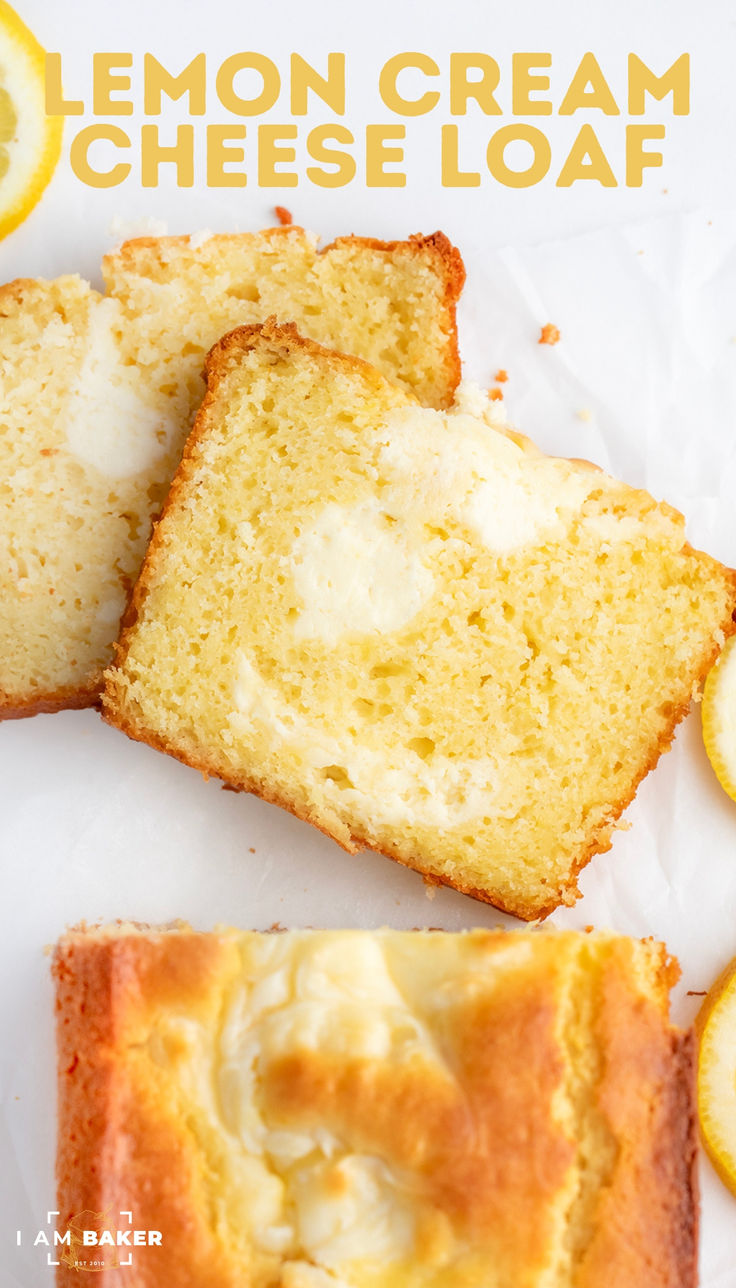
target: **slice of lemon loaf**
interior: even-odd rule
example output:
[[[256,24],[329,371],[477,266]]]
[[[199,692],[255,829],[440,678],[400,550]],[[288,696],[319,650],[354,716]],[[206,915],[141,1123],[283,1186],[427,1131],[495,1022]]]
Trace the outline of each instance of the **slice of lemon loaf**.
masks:
[[[260,322],[271,315],[297,322],[303,333],[344,352],[365,358],[432,408],[449,406],[461,374],[454,311],[465,277],[461,256],[442,233],[389,242],[351,236],[340,238],[318,251],[315,237],[293,225],[253,234],[144,238],[128,241],[102,261],[107,291],[120,301],[125,317],[137,335],[137,361],[144,369],[149,362],[163,379],[186,380],[192,409],[199,405],[204,392],[202,366],[207,350],[237,323]]]
[[[0,290],[0,717],[90,704],[99,689],[99,668],[104,664],[144,548],[141,529],[166,494],[166,480],[149,464],[167,450],[169,419],[160,395],[138,388],[134,369],[118,361],[113,330],[121,325],[119,304],[103,299],[77,276],[50,282],[20,280]],[[172,472],[176,462],[170,454],[167,460]]]
[[[225,329],[276,311],[318,338],[367,357],[429,405],[448,405],[459,377],[454,305],[464,277],[461,258],[442,235],[390,243],[344,237],[320,253],[303,229],[291,228],[235,236],[147,239],[126,243],[104,262],[109,294],[105,299],[74,276],[51,282],[18,281],[0,290],[0,590],[4,608],[0,625],[0,718],[94,703],[130,585],[137,574],[150,532],[151,515],[158,512],[204,389],[202,366],[205,353]]]
[[[313,822],[349,850],[370,846],[430,876],[531,920],[575,898],[577,873],[594,853],[609,846],[612,826],[668,742],[732,624],[736,575],[686,544],[682,516],[588,465],[546,457],[520,436],[493,427],[483,415],[492,405],[478,393],[478,413],[430,411],[371,367],[300,338],[293,327],[270,324],[236,330],[215,346],[208,360],[209,387],[132,598],[102,703],[105,718],[131,735]]]
[[[58,1288],[77,1286],[79,1270],[112,1253],[109,1246],[84,1246],[79,1216],[132,1212],[134,1226],[151,1232],[132,1251],[136,1288],[178,1284],[206,1288],[494,1288],[696,1288],[697,1233],[692,1039],[668,1020],[668,990],[678,972],[661,945],[602,934],[474,931],[462,934],[392,931],[240,932],[144,931],[124,926],[68,934],[56,948],[59,1089],[58,1204],[61,1233],[71,1228],[76,1246],[63,1248]]]

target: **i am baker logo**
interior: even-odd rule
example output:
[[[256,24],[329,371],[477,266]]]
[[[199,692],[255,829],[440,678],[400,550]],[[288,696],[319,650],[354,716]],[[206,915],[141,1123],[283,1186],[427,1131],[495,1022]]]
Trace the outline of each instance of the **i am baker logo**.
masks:
[[[161,1231],[133,1228],[133,1211],[122,1210],[114,1214],[108,1209],[103,1212],[86,1210],[69,1218],[65,1227],[60,1229],[56,1220],[61,1214],[57,1211],[48,1211],[47,1216],[47,1230],[39,1229],[31,1240],[33,1245],[47,1248],[46,1260],[49,1266],[63,1266],[81,1271],[94,1272],[134,1265],[134,1248],[145,1246],[159,1246],[163,1243]],[[24,1241],[22,1231],[18,1230],[16,1242],[19,1247]]]

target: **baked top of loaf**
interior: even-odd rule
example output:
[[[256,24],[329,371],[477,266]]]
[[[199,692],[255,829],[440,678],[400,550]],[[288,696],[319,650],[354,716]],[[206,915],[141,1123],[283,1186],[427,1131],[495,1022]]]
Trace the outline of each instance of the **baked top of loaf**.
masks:
[[[133,1212],[133,1225],[162,1232],[162,1244],[133,1250],[136,1286],[243,1288],[554,1288],[693,1288],[697,1280],[691,1037],[669,1025],[668,990],[677,970],[661,946],[603,934],[500,932],[295,931],[284,933],[145,931],[121,927],[66,935],[55,952],[59,1058],[58,1203],[61,1229],[80,1212]],[[77,1269],[61,1269],[59,1285],[77,1284]]]
[[[442,234],[389,243],[345,237],[321,251],[300,227],[229,236],[142,239],[126,243],[103,262],[108,291],[104,298],[75,276],[49,282],[20,280],[0,289],[0,598],[0,718],[94,703],[128,591],[137,574],[150,532],[151,516],[158,512],[204,389],[203,356],[218,337],[238,323],[261,320],[274,311],[319,339],[367,357],[430,405],[447,406],[460,376],[454,306],[465,276],[460,256]]]
[[[533,920],[576,897],[576,875],[593,854],[608,847],[613,824],[659,756],[732,625],[735,574],[686,545],[682,515],[585,464],[546,457],[520,436],[491,421],[493,404],[478,394],[473,415],[466,398],[447,414],[425,409],[373,368],[305,341],[292,328],[270,325],[239,329],[215,345],[208,362],[209,387],[129,606],[115,666],[108,672],[102,714],[127,733],[313,822],[349,850],[368,846],[517,915]]]

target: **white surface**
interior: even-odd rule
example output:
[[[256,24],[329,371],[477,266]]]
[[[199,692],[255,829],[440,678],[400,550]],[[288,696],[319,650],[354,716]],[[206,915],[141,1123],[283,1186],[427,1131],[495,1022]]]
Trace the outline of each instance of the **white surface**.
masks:
[[[513,50],[551,49],[558,99],[582,51],[594,49],[618,94],[625,53],[631,48],[662,69],[686,48],[693,54],[693,113],[667,124],[664,170],[648,173],[640,190],[556,189],[550,181],[529,190],[442,190],[434,172],[439,113],[409,125],[413,158],[406,190],[365,190],[360,180],[342,190],[225,191],[158,189],[142,192],[133,180],[108,193],[86,189],[63,165],[33,217],[0,247],[0,278],[78,271],[97,279],[99,256],[121,233],[107,234],[113,216],[165,218],[171,231],[262,227],[277,201],[326,237],[350,230],[388,237],[441,227],[462,247],[469,277],[460,318],[466,373],[488,385],[498,367],[507,368],[506,403],[512,420],[549,452],[583,456],[684,509],[692,541],[735,563],[736,438],[736,175],[731,159],[736,101],[726,90],[735,41],[731,5],[710,2],[697,13],[687,3],[622,3],[579,26],[580,7],[572,1],[505,6],[492,16],[484,0],[457,0],[450,6],[372,0],[372,23],[347,31],[344,4],[299,5],[293,0],[258,10],[258,28],[242,5],[209,0],[205,24],[200,3],[129,3],[124,6],[29,0],[22,13],[48,48],[63,50],[68,93],[86,95],[92,50],[151,50],[172,68],[205,47],[213,66],[234,49],[259,48],[281,64],[292,48],[317,61],[330,49],[346,50],[354,91],[345,124],[389,119],[373,92],[376,67],[397,49],[426,49],[445,67],[448,49],[486,49],[505,63]],[[0,725],[0,853],[5,895],[0,942],[2,985],[0,1283],[25,1288],[51,1282],[43,1248],[15,1247],[15,1229],[34,1234],[53,1205],[54,1110],[52,1000],[44,947],[80,918],[188,919],[203,929],[221,920],[244,925],[494,925],[510,920],[453,892],[438,891],[430,903],[419,877],[375,855],[349,857],[311,828],[256,800],[227,793],[182,766],[125,739],[85,711]],[[674,1011],[685,1022],[697,1007],[686,991],[705,989],[736,950],[736,808],[719,789],[704,755],[697,711],[682,725],[673,751],[643,784],[610,853],[594,860],[582,877],[583,901],[552,919],[562,926],[598,925],[665,939],[684,967]],[[736,1286],[736,1203],[703,1163],[702,1288]],[[572,126],[554,115],[542,121],[563,150]],[[545,321],[559,325],[563,339],[555,349],[535,343]],[[622,122],[606,121],[600,131],[615,150]],[[485,139],[489,122],[468,120],[470,138]],[[287,121],[288,104],[271,117]]]

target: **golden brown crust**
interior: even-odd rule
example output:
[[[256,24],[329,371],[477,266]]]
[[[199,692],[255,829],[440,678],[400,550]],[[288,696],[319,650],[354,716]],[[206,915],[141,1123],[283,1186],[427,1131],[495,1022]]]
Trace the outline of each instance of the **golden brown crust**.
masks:
[[[451,339],[445,361],[445,375],[448,386],[454,393],[461,379],[461,361],[459,353],[456,317],[456,307],[466,279],[465,267],[460,252],[440,230],[429,236],[414,233],[407,242],[397,241],[385,242],[374,239],[353,236],[337,238],[319,253],[327,253],[334,247],[346,245],[358,245],[392,254],[398,249],[407,249],[407,253],[419,255],[429,253],[434,257],[445,283],[444,299],[446,314],[445,331]],[[453,400],[451,395],[441,406],[450,406]]]
[[[114,1020],[112,1010],[112,959],[102,948],[91,944],[88,952],[75,954],[71,946],[56,951],[53,968],[56,985],[58,1107],[57,1176],[60,1233],[65,1233],[72,1218],[83,1211],[103,1212],[105,1207],[105,1177],[111,1162],[109,1132],[113,1093],[114,1070],[104,1053],[110,1049]],[[57,1272],[58,1288],[67,1288],[77,1281],[79,1271],[62,1265]]]
[[[41,714],[55,713],[67,709],[85,709],[99,705],[101,681],[92,686],[88,685],[77,688],[68,687],[40,695],[32,694],[24,695],[0,693],[0,720],[20,719]]]
[[[587,843],[571,861],[568,881],[550,892],[549,902],[513,902],[501,895],[425,869],[421,861],[375,845],[358,833],[346,840],[334,834],[310,812],[252,778],[240,776],[187,748],[172,745],[164,738],[137,725],[119,701],[113,669],[102,696],[102,717],[134,740],[141,741],[201,772],[206,778],[218,777],[234,790],[250,793],[282,808],[319,829],[350,854],[371,849],[417,872],[433,884],[445,885],[526,921],[543,920],[562,904],[572,904],[581,896],[576,882],[581,872],[596,855],[611,849],[614,826],[634,798],[641,782],[670,748],[678,725],[688,712],[693,698],[690,690],[672,702],[667,725],[634,774],[629,793],[610,804],[605,820],[594,829]],[[309,353],[343,371],[357,371],[377,387],[386,379],[362,358],[340,354],[300,335],[296,325],[271,318],[264,323],[238,327],[219,340],[210,351],[205,362],[207,390],[193,426],[161,517],[177,504],[196,468],[198,445],[207,432],[209,412],[216,400],[219,386],[239,356],[264,342],[285,355],[291,352]],[[148,593],[149,574],[162,541],[155,528],[140,575],[121,623],[121,633],[115,647],[115,669],[125,667],[130,637]],[[723,569],[724,580],[731,586],[731,606],[721,628],[725,638],[736,632],[736,570]],[[713,639],[703,654],[694,680],[701,685],[721,650]],[[697,560],[710,561],[708,556],[686,544],[684,550]]]
[[[0,318],[6,318],[11,315],[1,312],[7,304],[12,304],[13,309],[23,308],[27,302],[27,296],[40,292],[45,294],[49,288],[70,281],[80,284],[94,295],[88,283],[80,278],[78,274],[68,274],[56,279],[34,278],[18,278],[6,283],[0,284]],[[64,304],[60,299],[56,304],[56,310],[64,316]]]
[[[596,1026],[603,1057],[603,1074],[597,1093],[598,1104],[619,1147],[613,1174],[599,1196],[594,1234],[583,1255],[575,1288],[629,1288],[640,1280],[642,1266],[647,1266],[647,1286],[653,1288],[696,1288],[698,1233],[697,1131],[695,1111],[695,1034],[664,1029],[659,1009],[631,987],[631,965],[617,945],[605,970]],[[643,1176],[652,1178],[649,1184],[640,1183]]]
[[[553,1222],[567,1223],[574,1252],[562,1283],[585,1288],[696,1288],[697,1207],[692,1036],[672,1028],[666,1016],[671,972],[663,949],[642,960],[640,946],[624,938],[490,931],[458,938],[474,945],[466,977],[461,960],[454,990],[425,1020],[443,1056],[439,1062],[405,1061],[294,1044],[288,1049],[260,1047],[259,1112],[270,1126],[296,1132],[324,1128],[353,1152],[377,1156],[396,1174],[413,1179],[435,1217],[426,1238],[437,1237],[437,1216],[448,1223],[453,1237],[491,1261],[504,1282],[533,1282],[548,1258]],[[58,1173],[60,1228],[80,1212],[134,1211],[134,1225],[163,1231],[162,1248],[136,1248],[130,1281],[141,1287],[165,1283],[172,1288],[234,1288],[266,1279],[243,1272],[249,1257],[245,1231],[228,1225],[212,1200],[233,1184],[226,1157],[242,1148],[227,1129],[219,1146],[197,1130],[197,1084],[186,1073],[188,1058],[215,1075],[199,1049],[220,1034],[231,999],[240,997],[243,980],[259,979],[239,935],[121,928],[116,932],[70,933],[56,948],[53,964],[57,996],[59,1111]],[[595,1174],[588,1199],[567,1185],[589,1114],[599,1120],[613,1148],[589,1159]],[[561,1042],[559,1019],[570,986],[574,1009],[584,994],[595,1003],[575,1032],[588,1053],[593,1042],[601,1071],[576,1069],[579,1047]],[[570,1075],[584,1079],[584,1098],[571,1117],[561,1109]],[[515,941],[531,950],[502,959],[498,977],[491,959]],[[78,1270],[59,1271],[58,1288],[77,1284]],[[193,1049],[178,1035],[182,1023],[198,1035]],[[99,1275],[102,1288],[116,1284],[120,1270]],[[593,964],[575,976],[582,955]],[[437,1281],[452,1284],[452,1272]]]
[[[234,1288],[235,1282],[223,1274],[222,1255],[197,1209],[196,1180],[185,1131],[177,1131],[170,1106],[146,1092],[127,1076],[125,1053],[140,1035],[134,1026],[145,1018],[144,1009],[174,1003],[214,1022],[211,1004],[222,970],[228,966],[218,937],[166,933],[156,937],[98,939],[73,934],[56,948],[52,969],[56,984],[58,1097],[57,1190],[60,1230],[64,1233],[71,1218],[83,1212],[110,1213],[111,1224],[126,1228],[118,1213],[132,1209],[134,1226],[163,1231],[165,1255],[156,1246],[135,1249],[135,1283],[163,1283],[158,1276],[163,1264],[166,1285],[177,1288],[213,1281]],[[80,1270],[63,1264],[57,1272],[57,1288],[78,1288]],[[117,1284],[124,1269],[112,1267],[99,1273],[100,1288]]]
[[[554,1099],[564,1075],[556,1034],[556,987],[535,964],[510,976],[507,987],[451,1008],[444,1038],[452,1055],[453,1082],[440,1075],[430,1079],[422,1064],[398,1068],[357,1058],[339,1063],[321,1052],[301,1051],[270,1063],[263,1093],[270,1114],[292,1126],[307,1128],[315,1119],[365,1153],[375,1152],[400,1172],[418,1172],[434,1207],[448,1215],[462,1237],[474,1240],[490,1229],[498,1235],[511,1267],[522,1275],[546,1241],[538,1227],[548,1200],[563,1187],[576,1150],[552,1119]]]
[[[0,310],[4,307],[6,301],[16,306],[22,303],[25,294],[36,286],[37,282],[33,279],[19,278],[4,284],[0,285]],[[8,316],[0,311],[0,318]]]

